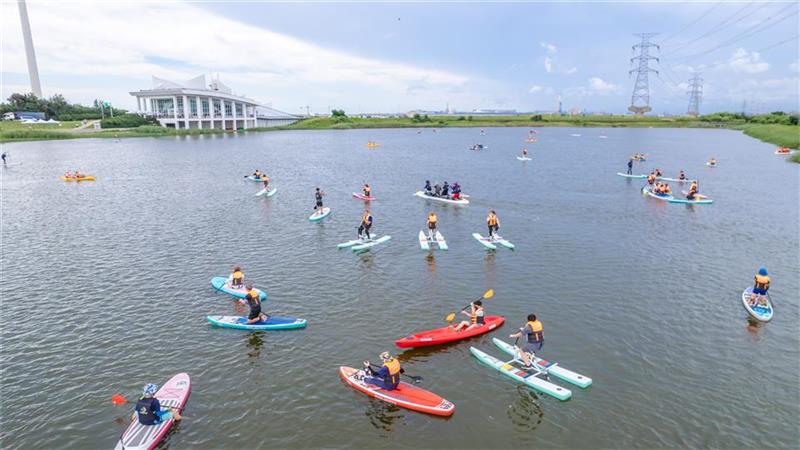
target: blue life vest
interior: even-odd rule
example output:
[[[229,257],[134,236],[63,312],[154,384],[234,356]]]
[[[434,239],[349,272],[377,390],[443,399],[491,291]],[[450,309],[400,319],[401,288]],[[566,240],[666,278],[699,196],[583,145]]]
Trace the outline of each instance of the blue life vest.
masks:
[[[144,425],[153,425],[158,423],[159,421],[154,404],[156,400],[155,398],[147,398],[141,397],[136,404],[136,413],[137,413],[139,422]]]

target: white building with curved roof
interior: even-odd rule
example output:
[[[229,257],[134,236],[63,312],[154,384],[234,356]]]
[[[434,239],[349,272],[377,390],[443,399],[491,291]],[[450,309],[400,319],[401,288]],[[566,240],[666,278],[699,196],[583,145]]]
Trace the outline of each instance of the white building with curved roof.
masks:
[[[231,89],[216,78],[207,86],[205,75],[200,75],[181,84],[153,76],[151,89],[129,92],[137,101],[137,110],[139,114],[155,117],[162,126],[183,129],[225,129],[229,130],[288,125],[302,117],[280,111],[264,106],[252,99],[234,94]]]

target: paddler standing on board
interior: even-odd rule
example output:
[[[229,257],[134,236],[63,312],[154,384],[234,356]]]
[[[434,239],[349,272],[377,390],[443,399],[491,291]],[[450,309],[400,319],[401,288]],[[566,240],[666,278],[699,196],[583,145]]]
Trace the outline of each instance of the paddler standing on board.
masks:
[[[428,215],[427,221],[428,231],[428,239],[432,242],[434,239],[434,235],[437,230],[438,218],[436,214],[432,210]]]
[[[323,202],[322,197],[325,195],[323,191],[321,191],[319,187],[317,187],[315,193],[315,201],[316,201],[314,209],[315,209],[317,215],[322,215],[323,213]]]
[[[400,374],[404,373],[399,361],[393,357],[389,352],[383,352],[380,356],[383,363],[381,367],[377,372],[373,370],[369,361],[364,361],[364,371],[365,373],[364,382],[378,386],[386,390],[392,390],[396,389],[400,381]]]
[[[373,223],[373,217],[367,208],[362,215],[360,224],[358,230],[358,239],[361,241],[363,232],[366,236],[366,240],[371,240],[370,232],[369,231]]]
[[[633,159],[634,158],[630,158],[627,164],[627,173],[628,175],[632,175]]]
[[[767,294],[770,286],[770,279],[766,267],[761,267],[758,271],[754,278],[755,282],[750,299],[750,305],[753,306],[760,302],[764,303],[764,298]]]
[[[371,189],[370,185],[365,183],[362,188],[363,195],[366,197],[371,197]]]
[[[523,148],[522,151],[522,156],[523,158],[527,158],[528,156],[528,152],[527,148]]]
[[[498,231],[500,222],[494,210],[490,210],[486,220],[487,220],[488,232],[488,236],[490,240],[493,239],[494,233]]]
[[[263,184],[265,190],[268,190],[269,181],[270,181],[269,177],[265,174],[262,173],[261,178],[261,180]]]
[[[519,347],[521,355],[525,368],[532,368],[531,354],[532,355],[543,347],[543,327],[541,323],[537,318],[535,314],[529,314],[525,325],[521,328],[519,332],[511,335],[509,337],[518,339],[523,336],[525,336],[525,341],[521,348]]]
[[[182,418],[177,409],[167,408],[162,409],[158,400],[154,396],[158,390],[158,385],[150,383],[144,386],[142,397],[136,402],[135,411],[132,418],[138,418],[139,423],[143,425],[156,425],[166,420],[171,419],[178,421]]]

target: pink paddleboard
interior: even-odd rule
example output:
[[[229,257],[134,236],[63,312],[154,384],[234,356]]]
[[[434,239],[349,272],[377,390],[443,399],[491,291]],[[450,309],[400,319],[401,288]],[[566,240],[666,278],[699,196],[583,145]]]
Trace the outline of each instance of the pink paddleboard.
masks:
[[[360,193],[352,193],[353,197],[366,201],[371,201],[376,199],[375,197],[371,196],[366,196]]]
[[[136,418],[122,435],[115,448],[117,450],[153,450],[166,435],[175,421],[171,418],[155,425],[142,425]],[[160,402],[162,409],[169,407],[182,411],[191,392],[191,380],[187,373],[179,373],[166,382],[157,392],[155,396]]]

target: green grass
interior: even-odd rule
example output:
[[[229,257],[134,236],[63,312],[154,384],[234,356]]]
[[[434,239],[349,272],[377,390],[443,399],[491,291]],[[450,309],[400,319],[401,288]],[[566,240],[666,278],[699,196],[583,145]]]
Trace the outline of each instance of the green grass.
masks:
[[[751,124],[736,128],[742,129],[745,134],[760,140],[774,144],[780,147],[788,147],[794,149],[800,149],[800,126],[786,125],[765,125]]]

